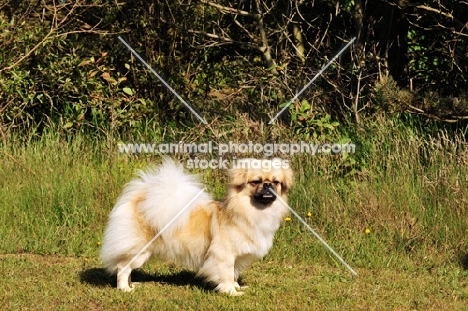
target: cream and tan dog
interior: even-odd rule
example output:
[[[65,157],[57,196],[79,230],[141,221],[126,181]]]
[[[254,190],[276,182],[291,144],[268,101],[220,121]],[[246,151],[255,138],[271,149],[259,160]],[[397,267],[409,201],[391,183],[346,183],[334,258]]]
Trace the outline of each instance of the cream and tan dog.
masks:
[[[149,259],[154,256],[175,262],[198,271],[198,276],[215,285],[215,290],[232,295],[241,295],[240,287],[237,281],[240,273],[254,260],[265,256],[271,247],[274,235],[288,212],[288,208],[281,201],[276,199],[275,193],[287,201],[287,192],[293,182],[292,171],[280,159],[266,160],[245,159],[237,161],[236,167],[230,170],[230,185],[226,199],[219,202],[214,200],[204,192],[187,207],[188,203],[201,192],[204,187],[196,180],[195,176],[185,173],[181,165],[166,159],[159,168],[140,173],[138,178],[127,184],[110,215],[103,241],[101,254],[104,264],[110,273],[117,273],[117,288],[128,291],[135,287],[130,280],[131,269],[139,268]],[[159,233],[161,234],[142,253],[141,250]],[[183,208],[187,209],[174,220],[175,217]],[[159,231],[173,221],[162,233]]]

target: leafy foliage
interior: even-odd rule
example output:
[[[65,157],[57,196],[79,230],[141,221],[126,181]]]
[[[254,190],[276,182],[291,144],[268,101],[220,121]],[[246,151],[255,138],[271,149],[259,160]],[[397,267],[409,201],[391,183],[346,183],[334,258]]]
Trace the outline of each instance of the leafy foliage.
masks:
[[[246,113],[257,119],[268,120],[280,103],[293,96],[342,45],[354,36],[359,37],[351,52],[341,57],[316,83],[316,88],[305,91],[304,98],[313,98],[317,89],[321,90],[320,111],[338,121],[359,120],[359,115],[370,115],[384,111],[390,113],[408,110],[431,117],[443,111],[445,118],[459,120],[468,114],[465,104],[468,66],[466,51],[468,44],[466,25],[463,18],[468,11],[467,4],[450,1],[432,0],[420,5],[397,0],[367,1],[225,1],[169,2],[160,0],[121,2],[74,0],[56,2],[27,0],[6,2],[0,6],[0,128],[58,124],[68,131],[83,129],[124,132],[151,118],[155,124],[167,124],[171,127],[199,122],[115,39],[122,34],[174,88],[198,111],[208,118],[233,118],[237,112]],[[382,94],[375,94],[376,86],[393,80],[404,96],[393,100],[394,105],[382,102]],[[318,129],[318,136],[327,122],[298,111],[301,125],[295,130]],[[428,92],[442,98],[428,110],[425,99]]]

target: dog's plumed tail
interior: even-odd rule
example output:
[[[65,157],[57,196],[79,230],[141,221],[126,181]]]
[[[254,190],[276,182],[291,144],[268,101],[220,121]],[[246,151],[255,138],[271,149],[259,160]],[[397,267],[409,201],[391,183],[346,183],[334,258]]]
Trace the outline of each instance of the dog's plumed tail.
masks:
[[[102,245],[101,256],[104,264],[110,272],[115,272],[119,264],[132,258],[162,229],[173,220],[172,224],[165,229],[158,238],[164,240],[169,237],[177,230],[187,223],[191,211],[198,206],[206,205],[213,199],[205,192],[200,193],[204,187],[197,181],[196,177],[185,173],[182,166],[169,159],[165,159],[162,165],[144,172],[140,171],[137,178],[127,184],[110,215],[109,221]],[[175,216],[184,208],[187,209],[174,220]],[[197,199],[187,206],[198,195]]]

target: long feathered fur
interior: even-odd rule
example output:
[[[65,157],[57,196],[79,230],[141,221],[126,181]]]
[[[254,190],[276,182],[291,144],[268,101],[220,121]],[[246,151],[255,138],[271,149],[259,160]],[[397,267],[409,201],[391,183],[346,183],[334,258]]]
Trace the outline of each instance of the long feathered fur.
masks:
[[[101,252],[101,256],[104,264],[109,272],[114,273],[123,257],[134,256],[149,242],[148,238],[152,239],[159,231],[153,229],[161,229],[169,223],[197,194],[204,189],[195,176],[186,174],[181,165],[166,159],[160,167],[151,169],[145,172],[139,170],[138,177],[126,185],[123,191],[110,215],[109,224],[105,232]],[[206,205],[213,200],[208,193],[204,192],[159,236],[163,240],[167,240],[179,229],[187,223],[191,213],[196,207]]]
[[[179,263],[198,271],[197,275],[216,285],[216,290],[234,295],[241,294],[237,280],[240,272],[248,266],[252,260],[265,256],[271,247],[274,235],[288,211],[287,207],[279,200],[266,203],[259,203],[253,199],[254,194],[263,189],[260,184],[248,181],[261,179],[265,183],[274,184],[275,190],[283,199],[287,199],[286,193],[292,183],[292,171],[288,169],[279,169],[268,172],[257,169],[234,169],[230,171],[231,185],[226,199],[222,202],[215,202],[205,191],[188,207],[188,203],[204,188],[194,176],[185,173],[181,165],[166,159],[160,167],[139,173],[139,177],[127,184],[110,215],[102,246],[101,255],[104,264],[109,272],[113,273],[117,272],[117,287],[124,290],[131,290],[130,275],[132,269],[140,268],[149,258],[156,256]],[[174,220],[175,216],[184,208],[187,209]],[[171,225],[162,232],[160,231],[172,221]],[[152,239],[158,234],[158,239]]]

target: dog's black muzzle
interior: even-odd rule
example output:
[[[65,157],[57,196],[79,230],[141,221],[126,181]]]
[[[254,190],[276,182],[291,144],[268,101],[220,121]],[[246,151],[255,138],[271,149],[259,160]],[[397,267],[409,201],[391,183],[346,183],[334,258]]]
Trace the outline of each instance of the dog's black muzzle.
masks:
[[[254,195],[254,199],[259,202],[263,204],[267,204],[272,202],[276,199],[276,195],[275,194],[272,190],[273,190],[271,183],[264,183],[262,189],[261,189]]]

